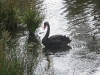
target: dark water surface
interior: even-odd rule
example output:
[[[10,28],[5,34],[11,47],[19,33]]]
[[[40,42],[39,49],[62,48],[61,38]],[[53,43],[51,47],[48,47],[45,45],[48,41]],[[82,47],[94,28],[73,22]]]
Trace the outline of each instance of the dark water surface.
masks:
[[[100,17],[100,1],[98,0],[44,0],[44,2],[40,5],[42,5],[41,9],[44,9],[41,11],[45,14],[45,18],[41,25],[37,30],[36,33],[37,38],[38,36],[38,43],[37,41],[33,42],[31,41],[34,41],[34,38],[30,38],[28,41],[29,36],[28,30],[20,32],[17,34],[18,38],[17,47],[18,55],[24,58],[26,66],[25,69],[25,75],[100,75]],[[51,31],[50,32],[50,36],[57,34],[60,34],[65,35],[70,37],[72,41],[67,47],[58,49],[49,50],[45,49],[41,42],[41,41],[44,36],[46,32],[47,31],[43,29],[43,24],[46,20],[47,21],[50,23],[50,27]]]

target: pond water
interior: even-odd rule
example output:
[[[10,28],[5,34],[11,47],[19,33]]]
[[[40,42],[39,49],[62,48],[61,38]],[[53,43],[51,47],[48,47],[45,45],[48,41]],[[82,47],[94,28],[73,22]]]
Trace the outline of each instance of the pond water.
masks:
[[[50,32],[50,36],[57,34],[60,34],[65,35],[70,37],[72,41],[69,45],[72,48],[60,49],[54,49],[54,51],[48,52],[44,52],[44,55],[41,60],[38,64],[38,66],[36,69],[36,75],[99,75],[100,73],[100,31],[99,18],[100,14],[99,9],[99,5],[97,0],[96,1],[90,0],[82,0],[84,1],[78,0],[44,0],[43,5],[43,13],[45,13],[45,18],[41,26],[38,30],[38,34],[41,41],[44,36],[46,31],[46,30],[44,31],[42,27],[44,22],[47,21],[50,23],[50,27],[51,31]],[[44,33],[40,34],[39,33],[43,32]]]
[[[44,12],[45,16],[44,20],[41,25],[36,31],[36,33],[35,33],[38,38],[38,44],[37,41],[33,42],[31,42],[35,40],[32,38],[31,38],[28,40],[28,34],[29,34],[27,30],[19,33],[24,33],[23,35],[19,34],[16,36],[20,36],[18,40],[17,47],[16,49],[18,50],[20,55],[19,56],[25,57],[26,68],[25,69],[25,75],[100,75],[100,21],[99,15],[100,17],[100,8],[99,10],[100,5],[98,0],[56,0],[45,0],[40,4],[42,5],[41,9],[43,9],[42,12],[43,14]],[[50,27],[51,31],[50,32],[50,36],[58,34],[66,35],[67,36],[72,40],[68,47],[64,48],[58,49],[49,50],[49,51],[45,49],[41,42],[41,41],[44,36],[46,32],[47,31],[43,29],[43,24],[46,20],[47,21],[50,23]],[[28,44],[28,48],[25,47],[27,47],[27,43]]]

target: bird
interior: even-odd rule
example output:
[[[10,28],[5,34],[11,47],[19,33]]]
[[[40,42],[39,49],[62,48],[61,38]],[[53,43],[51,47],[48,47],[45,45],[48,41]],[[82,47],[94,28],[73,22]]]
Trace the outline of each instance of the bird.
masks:
[[[69,43],[71,42],[70,38],[65,36],[66,35],[54,35],[49,37],[50,31],[50,27],[49,22],[44,22],[44,30],[47,26],[47,31],[45,35],[42,40],[42,44],[46,47],[54,48],[57,47],[61,47],[65,46]]]

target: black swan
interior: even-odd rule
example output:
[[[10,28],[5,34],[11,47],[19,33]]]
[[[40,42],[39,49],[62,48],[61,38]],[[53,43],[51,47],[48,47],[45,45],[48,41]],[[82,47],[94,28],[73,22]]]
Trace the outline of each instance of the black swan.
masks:
[[[72,41],[69,39],[70,38],[62,35],[56,35],[49,37],[50,31],[50,26],[48,22],[45,22],[44,25],[44,29],[47,27],[48,28],[45,36],[43,37],[42,42],[45,47],[64,47],[62,46],[66,45]]]

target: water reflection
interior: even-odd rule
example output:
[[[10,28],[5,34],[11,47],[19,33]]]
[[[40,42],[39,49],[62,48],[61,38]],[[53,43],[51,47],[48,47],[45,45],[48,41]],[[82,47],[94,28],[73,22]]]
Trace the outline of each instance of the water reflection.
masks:
[[[32,36],[34,35],[30,36],[29,35],[28,41],[28,45],[27,54],[27,58],[25,64],[26,67],[25,68],[26,74],[29,75],[33,75],[34,73],[36,68],[39,61],[38,58],[39,60],[39,56],[40,44],[36,37],[34,36],[36,35]]]

